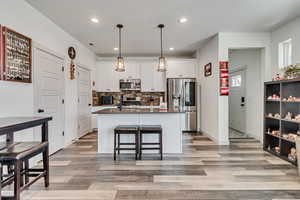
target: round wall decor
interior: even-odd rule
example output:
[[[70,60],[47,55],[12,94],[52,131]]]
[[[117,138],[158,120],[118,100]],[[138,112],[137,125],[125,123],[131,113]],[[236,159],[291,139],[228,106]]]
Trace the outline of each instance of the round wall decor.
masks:
[[[68,54],[70,58],[71,60],[72,58],[72,60],[76,58],[76,51],[74,47],[69,47],[68,50]]]

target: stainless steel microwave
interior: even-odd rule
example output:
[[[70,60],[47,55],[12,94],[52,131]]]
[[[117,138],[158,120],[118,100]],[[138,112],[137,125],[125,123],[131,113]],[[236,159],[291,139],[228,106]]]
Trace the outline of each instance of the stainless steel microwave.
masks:
[[[141,90],[141,79],[120,79],[120,90],[137,90],[137,91]]]

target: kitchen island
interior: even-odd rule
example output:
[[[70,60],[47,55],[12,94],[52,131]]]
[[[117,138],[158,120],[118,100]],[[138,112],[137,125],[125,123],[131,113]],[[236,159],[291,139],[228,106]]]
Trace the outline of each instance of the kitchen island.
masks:
[[[97,115],[98,137],[98,153],[113,153],[114,128],[119,125],[161,125],[163,129],[163,153],[182,153],[182,131],[184,130],[185,122],[185,113],[177,111],[162,111],[158,109],[140,108],[130,109],[126,108],[121,110],[116,108],[106,109],[98,111],[92,113]],[[148,135],[143,138],[145,142],[157,142],[159,138],[155,135]],[[130,142],[134,141],[134,136],[128,135],[121,135],[121,142]],[[158,151],[145,151],[145,153],[153,153]]]

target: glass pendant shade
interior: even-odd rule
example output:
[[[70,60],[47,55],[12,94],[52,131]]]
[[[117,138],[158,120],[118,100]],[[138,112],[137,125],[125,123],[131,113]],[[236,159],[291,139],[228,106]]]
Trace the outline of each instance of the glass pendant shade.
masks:
[[[118,72],[124,72],[125,70],[124,58],[122,57],[117,57],[116,69],[114,69]]]
[[[167,62],[165,57],[159,57],[159,58],[158,72],[163,72],[167,71]]]

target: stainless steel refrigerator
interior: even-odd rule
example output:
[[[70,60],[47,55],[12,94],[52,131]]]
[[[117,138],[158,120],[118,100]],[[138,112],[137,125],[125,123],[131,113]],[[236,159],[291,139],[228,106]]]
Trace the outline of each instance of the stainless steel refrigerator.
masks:
[[[185,126],[185,131],[197,131],[197,108],[196,104],[197,100],[196,89],[197,84],[196,83],[196,79],[185,79],[171,78],[173,79],[168,79],[167,84],[167,95],[168,107],[170,110],[179,111],[184,111],[186,114],[185,121],[186,119]]]

